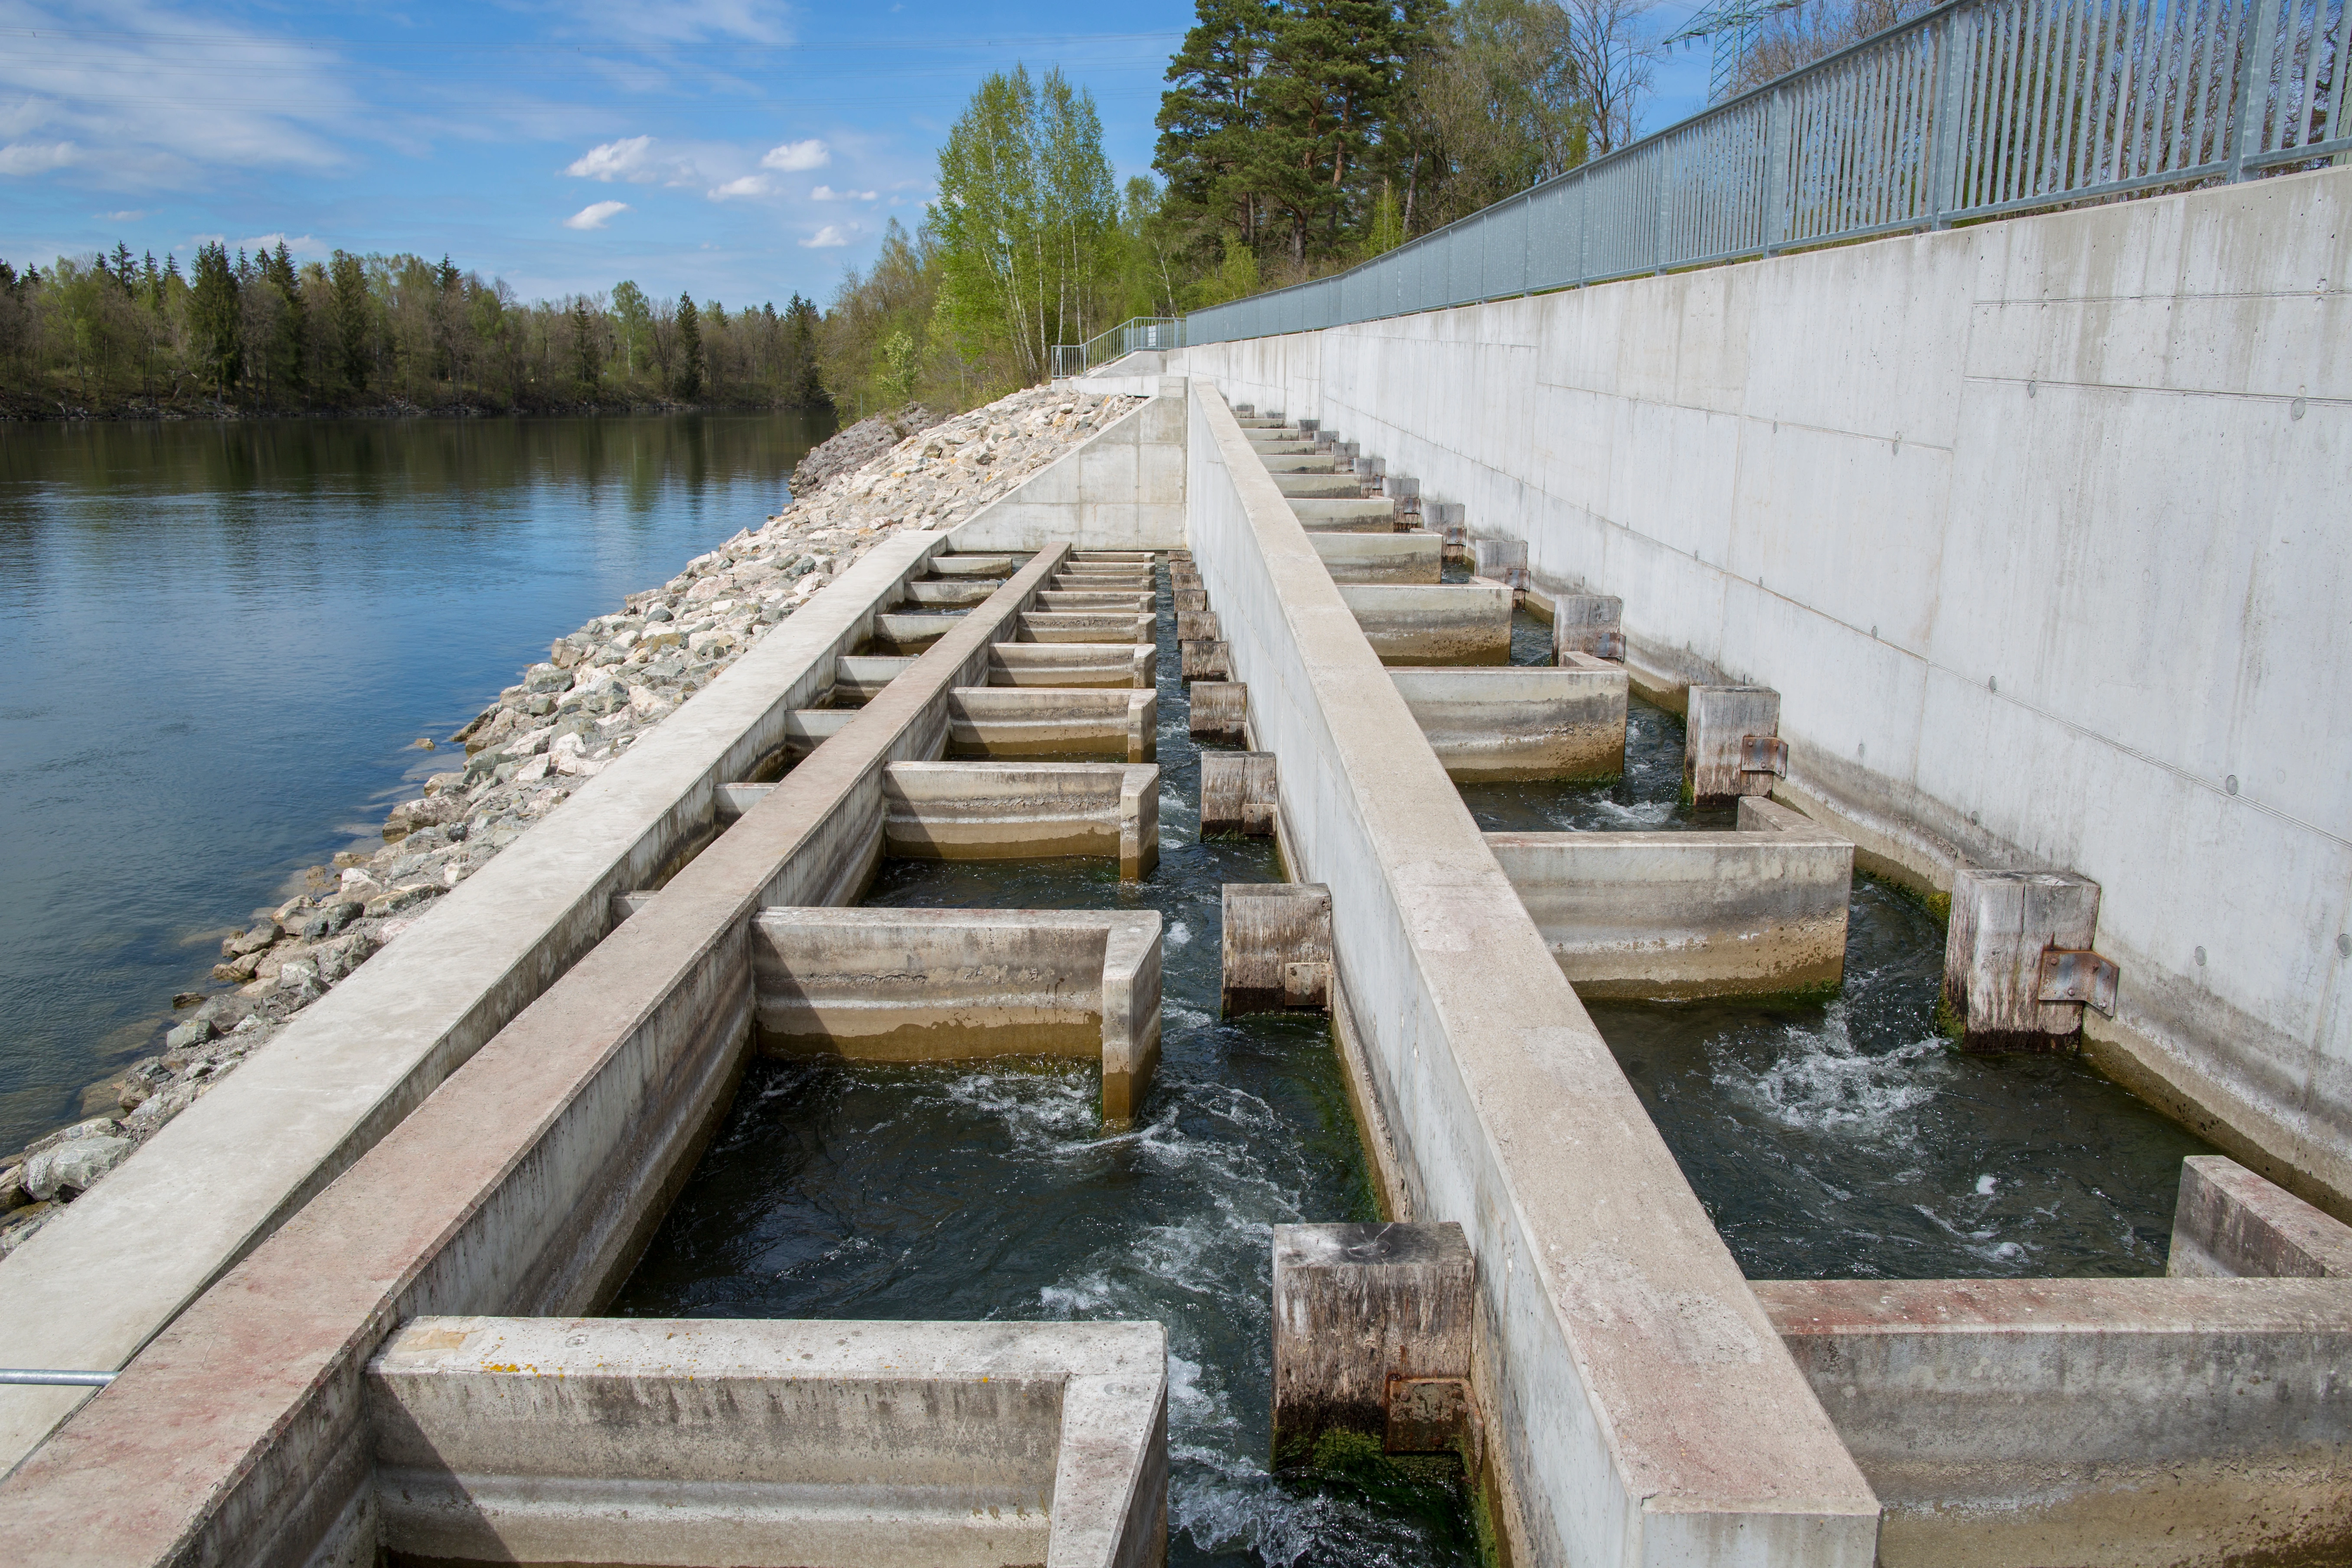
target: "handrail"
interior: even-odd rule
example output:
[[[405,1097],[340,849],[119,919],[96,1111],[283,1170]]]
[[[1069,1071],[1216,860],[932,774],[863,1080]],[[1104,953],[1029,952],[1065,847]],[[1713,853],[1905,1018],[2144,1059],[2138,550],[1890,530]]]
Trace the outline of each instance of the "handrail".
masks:
[[[1164,350],[1184,346],[1184,323],[1181,318],[1135,317],[1078,345],[1056,345],[1053,348],[1052,379],[1058,380],[1084,374],[1097,365],[1135,352]]]
[[[2347,119],[2352,14],[2345,0],[1955,0],[1336,275],[1194,311],[1182,320],[1181,342],[1193,344],[1320,328],[1962,222],[2212,180],[2238,180],[2352,154]]]

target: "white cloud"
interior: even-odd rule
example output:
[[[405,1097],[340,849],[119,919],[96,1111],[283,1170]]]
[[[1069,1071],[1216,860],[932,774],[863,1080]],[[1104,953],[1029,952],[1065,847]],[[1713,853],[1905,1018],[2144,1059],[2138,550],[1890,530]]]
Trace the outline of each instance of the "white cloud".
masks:
[[[828,224],[821,227],[814,237],[800,242],[802,247],[809,248],[825,248],[847,247],[851,242],[850,237],[839,226]]]
[[[650,183],[660,176],[651,154],[652,137],[640,136],[597,145],[562,170],[567,176],[594,179],[609,183],[616,179],[637,183]]]
[[[835,190],[825,184],[819,184],[811,191],[812,199],[822,201],[848,200],[861,200],[869,201],[877,199],[878,193],[875,191]]]
[[[360,76],[336,50],[311,40],[280,39],[239,25],[216,7],[201,8],[159,0],[9,0],[0,10],[12,36],[0,50],[0,175],[39,175],[71,165],[81,188],[168,189],[179,194],[205,184],[210,171],[329,170],[349,162],[342,143],[354,126],[369,122],[353,84]]]
[[[563,221],[563,226],[576,230],[596,230],[605,228],[612,218],[623,212],[629,210],[629,204],[608,200],[592,204]]]
[[[239,247],[257,254],[266,250],[273,251],[282,241],[292,255],[324,257],[331,249],[312,236],[289,237],[279,231],[269,234],[250,237],[238,242]]]
[[[42,174],[79,162],[79,149],[71,140],[47,143],[13,142],[0,148],[0,175],[27,175]]]
[[[830,161],[830,149],[823,140],[811,139],[800,142],[781,144],[770,150],[761,160],[761,167],[788,173],[804,172],[825,166]]]
[[[96,215],[100,219],[110,222],[132,222],[142,218],[147,215],[145,209],[134,209],[102,213]]]
[[[723,201],[738,197],[760,196],[770,194],[772,189],[771,182],[763,175],[751,174],[728,182],[710,190],[708,195],[712,201]]]

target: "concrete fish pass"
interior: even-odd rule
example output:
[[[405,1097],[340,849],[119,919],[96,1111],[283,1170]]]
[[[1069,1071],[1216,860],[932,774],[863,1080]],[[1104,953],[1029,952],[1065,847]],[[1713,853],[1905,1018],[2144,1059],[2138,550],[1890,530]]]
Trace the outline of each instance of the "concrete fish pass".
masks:
[[[2079,710],[2021,647],[2149,648],[2194,640],[2106,595],[1985,585],[2031,552],[1949,490],[2063,426],[2082,489],[2195,490],[2214,437],[2148,437],[2092,393],[2158,374],[2123,348],[2176,329],[2119,315],[2098,350],[2042,318],[2107,289],[2172,289],[2168,311],[2341,310],[2350,192],[2336,172],[1419,316],[1130,358],[1094,385],[1148,401],[954,531],[891,537],[0,1268],[0,1360],[114,1375],[107,1384],[0,1387],[0,1534],[25,1561],[1155,1563],[1192,1548],[1169,1428],[1186,1394],[1159,1321],[996,1321],[605,1316],[707,1156],[752,1062],[1087,1063],[1097,1142],[1147,1134],[1173,1018],[1162,994],[1182,931],[1138,899],[1181,849],[1263,841],[1288,879],[1226,887],[1214,939],[1222,1016],[1327,1020],[1380,1215],[1301,1214],[1264,1226],[1265,1461],[1309,1488],[1443,1472],[1475,1496],[1490,1553],[1516,1563],[2320,1563],[2352,1551],[2352,1140],[2347,1140],[2344,785],[2243,764],[2212,797],[2135,717]],[[1589,1009],[1862,994],[1880,981],[1851,962],[1857,870],[1906,887],[1944,923],[1937,993],[1915,1019],[1920,1052],[2082,1056],[2226,1152],[2181,1161],[2161,1276],[1748,1279]],[[1635,763],[1628,735],[1660,706],[1681,716],[1673,822],[1483,831],[1465,792],[1612,780]],[[2350,398],[2294,390],[2321,371],[2244,344],[2236,385],[2198,389],[2261,468],[2340,474]],[[983,876],[1041,862],[1076,868],[1048,907],[898,907],[867,896],[912,864]],[[2273,971],[2179,922],[2258,883],[2282,890],[2301,957]],[[2255,658],[2242,679],[2175,682],[2175,731],[2266,725],[2288,707]],[[1783,368],[1862,316],[1916,351],[1845,361],[1853,386],[1823,393]],[[2263,577],[2267,619],[2336,648],[2326,594]],[[2224,544],[2293,530],[2284,490],[2198,523]],[[1934,464],[1950,521],[1889,478],[1896,462]],[[2127,289],[2101,269],[2170,246],[2180,266]],[[1922,628],[1920,556],[1965,614]],[[2164,527],[2100,569],[2163,576]],[[2300,581],[2340,582],[2343,543],[2304,542]],[[1161,770],[1199,746],[1190,799]]]

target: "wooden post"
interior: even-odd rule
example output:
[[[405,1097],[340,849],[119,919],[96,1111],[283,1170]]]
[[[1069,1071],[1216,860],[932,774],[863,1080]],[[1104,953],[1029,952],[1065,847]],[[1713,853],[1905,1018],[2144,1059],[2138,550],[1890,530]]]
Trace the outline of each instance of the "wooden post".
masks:
[[[1202,680],[1225,681],[1231,679],[1230,644],[1221,640],[1180,641],[1181,677],[1187,683]]]
[[[1277,800],[1276,753],[1258,752],[1208,752],[1201,753],[1201,805],[1199,831],[1202,837],[1229,834],[1265,837],[1273,836]]]
[[[2081,1029],[2082,1002],[2041,1002],[2043,950],[2088,950],[2094,946],[2100,889],[2094,880],[2066,873],[1965,868],[1954,873],[1941,997],[1946,1016],[1962,1026],[1964,1046],[1973,1050],[2051,1050],[2071,1045]]]
[[[1277,1226],[1274,1231],[1274,1456],[1278,1467],[1314,1465],[1328,1437],[1347,1433],[1388,1445],[1392,1389],[1402,1391],[1405,1427],[1426,1426],[1446,1405],[1418,1384],[1433,1379],[1468,1380],[1475,1267],[1461,1226],[1445,1222],[1427,1225],[1385,1224]],[[1425,1445],[1437,1434],[1410,1433],[1406,1441]],[[1467,1422],[1466,1397],[1450,1402]]]
[[[1626,655],[1622,626],[1622,600],[1616,596],[1567,593],[1555,598],[1554,647],[1556,663],[1568,665],[1570,654],[1579,653],[1622,662]]]
[[[1688,795],[1698,805],[1719,805],[1743,795],[1769,795],[1777,778],[1785,773],[1785,751],[1773,746],[1752,749],[1743,744],[1749,737],[1776,742],[1780,697],[1772,689],[1759,687],[1692,687],[1688,689],[1685,781]],[[1779,766],[1760,765],[1759,752],[1780,755]]]
[[[1203,609],[1197,610],[1177,610],[1177,638],[1181,643],[1199,641],[1217,641],[1223,637],[1215,613]]]
[[[1191,688],[1190,733],[1195,739],[1246,745],[1247,689],[1245,682],[1199,681]]]
[[[1226,1016],[1294,1008],[1328,1008],[1332,961],[1331,902],[1328,888],[1319,884],[1225,884],[1223,897],[1221,1012]]]

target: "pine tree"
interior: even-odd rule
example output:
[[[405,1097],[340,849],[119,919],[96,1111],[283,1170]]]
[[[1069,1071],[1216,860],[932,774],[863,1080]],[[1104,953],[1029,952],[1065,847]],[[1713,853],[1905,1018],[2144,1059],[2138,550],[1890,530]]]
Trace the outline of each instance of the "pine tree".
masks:
[[[1156,122],[1160,132],[1153,166],[1167,181],[1171,203],[1197,211],[1240,234],[1245,243],[1256,244],[1260,212],[1249,171],[1254,162],[1253,142],[1265,122],[1259,91],[1280,9],[1272,0],[1199,0],[1196,22],[1171,59],[1165,78],[1171,85],[1163,96]]]
[[[189,318],[196,365],[219,394],[225,396],[242,376],[243,363],[239,280],[222,243],[213,242],[201,247],[197,255]]]
[[[691,400],[699,395],[703,376],[702,348],[698,311],[690,293],[681,293],[676,320],[680,366],[677,382],[677,395],[683,399]]]
[[[600,379],[601,370],[599,349],[595,333],[595,319],[585,296],[575,296],[571,312],[571,319],[576,358],[576,374],[585,392],[593,398]]]
[[[344,380],[353,393],[364,393],[369,378],[372,305],[364,264],[359,258],[339,248],[331,256],[329,272],[332,290],[337,356]]]

